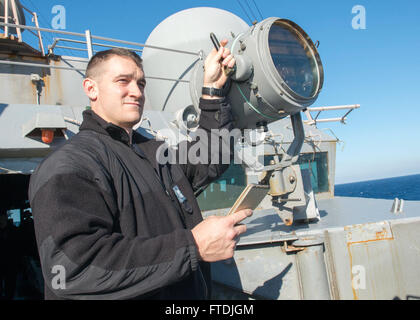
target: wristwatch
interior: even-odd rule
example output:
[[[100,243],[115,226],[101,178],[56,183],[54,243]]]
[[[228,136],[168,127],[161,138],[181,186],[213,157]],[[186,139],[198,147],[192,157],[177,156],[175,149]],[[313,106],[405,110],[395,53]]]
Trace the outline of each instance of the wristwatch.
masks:
[[[209,96],[225,97],[226,95],[226,90],[222,88],[220,89],[215,88],[211,87],[202,87],[202,94],[211,95]]]

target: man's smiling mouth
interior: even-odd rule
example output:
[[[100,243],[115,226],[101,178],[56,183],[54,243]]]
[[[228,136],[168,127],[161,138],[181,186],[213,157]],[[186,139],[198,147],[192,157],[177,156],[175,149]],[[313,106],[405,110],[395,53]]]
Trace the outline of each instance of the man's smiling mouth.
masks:
[[[133,105],[140,106],[140,103],[138,102],[133,101],[131,102],[124,102],[124,104]]]

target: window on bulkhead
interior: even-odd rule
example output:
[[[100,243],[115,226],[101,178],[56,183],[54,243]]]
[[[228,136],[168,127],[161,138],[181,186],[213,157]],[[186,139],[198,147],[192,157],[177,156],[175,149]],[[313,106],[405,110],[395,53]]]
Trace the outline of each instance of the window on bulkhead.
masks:
[[[245,188],[247,184],[245,171],[240,164],[232,164],[226,172],[217,180],[209,185],[197,198],[199,205],[202,211],[212,210],[226,208],[230,208],[234,203],[238,197]],[[319,153],[304,153],[299,156],[298,163],[302,169],[309,169],[311,176],[311,182],[314,193],[321,193],[329,191],[328,174],[328,157],[327,152],[323,152]],[[268,155],[264,157],[264,165],[268,165],[273,158],[274,157]]]
[[[328,171],[328,156],[327,152],[321,152],[319,153],[304,153],[299,156],[298,162],[302,170],[303,169],[309,169],[311,176],[311,182],[314,193],[320,193],[329,192]]]
[[[208,186],[197,198],[200,208],[203,211],[212,210],[231,207],[246,186],[246,176],[244,170],[240,164],[232,164],[224,174],[216,181]]]

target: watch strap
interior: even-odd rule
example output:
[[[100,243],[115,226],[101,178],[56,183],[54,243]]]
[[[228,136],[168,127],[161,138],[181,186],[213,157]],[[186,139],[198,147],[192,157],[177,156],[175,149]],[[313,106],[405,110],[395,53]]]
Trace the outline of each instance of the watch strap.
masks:
[[[204,94],[209,95],[213,97],[213,96],[224,97],[226,96],[225,91],[224,89],[220,89],[211,87],[202,87],[202,94]]]

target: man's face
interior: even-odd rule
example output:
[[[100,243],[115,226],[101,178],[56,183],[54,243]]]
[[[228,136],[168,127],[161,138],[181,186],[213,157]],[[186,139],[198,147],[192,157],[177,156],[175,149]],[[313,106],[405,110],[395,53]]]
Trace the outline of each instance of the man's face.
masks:
[[[126,129],[131,129],[134,125],[140,121],[142,114],[145,100],[144,95],[145,82],[143,70],[137,66],[135,62],[127,57],[113,56],[100,65],[98,75],[94,80],[96,88],[94,95],[94,99],[90,96],[92,103],[92,109],[101,117],[105,120]]]

